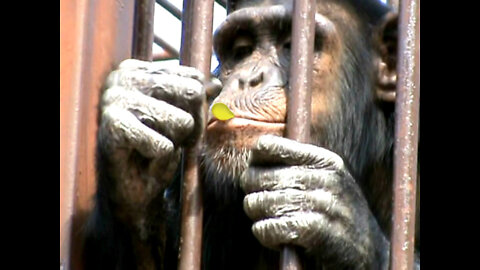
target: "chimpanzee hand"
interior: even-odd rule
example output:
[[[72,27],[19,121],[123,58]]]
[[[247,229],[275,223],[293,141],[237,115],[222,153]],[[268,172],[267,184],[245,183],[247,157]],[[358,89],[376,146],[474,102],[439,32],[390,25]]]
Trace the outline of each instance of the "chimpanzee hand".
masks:
[[[165,68],[159,63],[134,60],[124,60],[117,69],[108,76],[106,84],[107,88],[101,99],[101,118],[98,134],[98,142],[100,155],[107,160],[108,164],[106,173],[115,180],[115,198],[123,204],[127,204],[134,211],[146,206],[149,201],[166,187],[171,179],[178,165],[180,154],[179,147],[194,142],[198,137],[202,128],[200,118],[200,109],[205,92],[203,74],[194,68],[181,66]]]
[[[365,198],[361,190],[346,168],[341,158],[336,154],[323,148],[271,135],[260,136],[251,153],[250,166],[241,181],[242,187],[247,194],[244,200],[244,208],[248,216],[255,222],[252,230],[257,239],[265,246],[276,249],[285,244],[292,244],[304,247],[308,254],[318,254],[324,264],[340,268],[345,267],[349,269],[378,269],[387,263],[389,246],[369,209]]]

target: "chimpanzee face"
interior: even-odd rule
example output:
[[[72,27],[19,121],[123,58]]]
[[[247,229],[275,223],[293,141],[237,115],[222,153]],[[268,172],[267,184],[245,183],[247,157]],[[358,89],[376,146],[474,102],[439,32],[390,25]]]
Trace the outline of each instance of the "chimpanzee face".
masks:
[[[232,12],[217,30],[214,37],[214,48],[221,65],[219,77],[224,87],[212,103],[221,102],[227,105],[236,117],[226,121],[217,120],[209,113],[205,150],[206,163],[210,163],[219,170],[237,176],[245,169],[249,150],[259,136],[265,134],[284,136],[287,110],[287,99],[289,90],[290,54],[292,15],[292,1],[279,1],[259,0],[255,1],[235,1]],[[351,8],[340,1],[320,1],[317,5],[315,32],[311,116],[311,132],[314,143],[343,151],[336,141],[344,141],[343,135],[355,119],[362,121],[363,114],[373,99],[371,79],[373,73],[371,52],[365,50],[369,45],[364,36],[364,25]]]

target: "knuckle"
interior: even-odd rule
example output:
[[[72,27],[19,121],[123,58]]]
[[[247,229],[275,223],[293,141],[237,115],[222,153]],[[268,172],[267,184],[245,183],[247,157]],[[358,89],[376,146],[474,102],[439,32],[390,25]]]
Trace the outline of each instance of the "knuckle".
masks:
[[[249,172],[250,170],[246,169],[248,170],[244,171],[239,179],[239,184],[242,190],[247,194],[251,192]]]
[[[101,101],[102,106],[106,106],[117,103],[122,99],[125,89],[122,88],[117,86],[113,86],[105,90],[105,91],[102,96]]]
[[[183,87],[185,87],[185,91],[183,93],[184,98],[195,103],[202,102],[205,95],[205,90],[202,83],[198,81],[194,80],[186,80],[185,83],[187,84]]]
[[[102,114],[101,121],[103,125],[101,126],[118,126],[119,118],[118,120],[118,115],[119,115],[123,114],[123,110],[118,107],[114,105],[104,107]]]
[[[121,74],[119,70],[115,70],[111,72],[110,72],[107,77],[105,83],[106,88],[109,88],[118,84],[119,84],[119,79]]]
[[[334,152],[324,148],[318,147],[319,149],[317,156],[321,158],[320,160],[325,160],[328,165],[332,166],[337,169],[343,169],[345,165],[343,159],[338,154]]]
[[[252,227],[252,232],[261,243],[265,246],[274,247],[278,245],[280,241],[278,240],[282,237],[278,235],[284,231],[279,228],[278,224],[271,219],[265,219],[267,220],[262,220],[254,223]]]
[[[143,69],[150,64],[148,63],[150,62],[134,59],[127,59],[125,60],[124,60],[119,64],[118,69]]]
[[[153,154],[155,156],[163,156],[173,154],[175,149],[173,144],[170,140],[166,139],[162,140],[156,140],[153,144],[153,150],[154,148]]]
[[[258,213],[260,209],[264,207],[263,198],[263,194],[259,193],[252,193],[247,195],[246,195],[243,202],[244,204],[244,209],[247,214],[252,218],[254,216],[258,216]]]
[[[194,129],[195,125],[195,121],[192,115],[188,113],[185,113],[179,120],[178,122],[180,127],[184,129],[184,133],[186,134],[190,134]]]
[[[205,76],[204,75],[199,69],[192,67],[183,65],[179,65],[176,70],[174,69],[170,72],[180,74],[186,77],[191,77],[189,78],[195,79],[200,81],[204,81],[205,80]]]
[[[339,155],[333,152],[330,158],[330,159],[334,165],[336,169],[344,169],[345,166],[344,161]]]
[[[107,77],[105,84],[107,88],[118,86],[122,87],[126,89],[142,89],[148,86],[149,80],[135,69],[127,69],[118,69],[111,72]]]
[[[126,122],[125,115],[129,112],[115,105],[111,105],[106,107],[102,114],[102,125],[103,129],[113,136],[118,137],[125,137],[129,132],[128,125]]]
[[[121,115],[125,112],[122,109],[115,106],[108,106],[102,111],[101,118],[99,128],[99,143],[102,145],[109,146],[111,147],[122,143],[123,134],[121,126],[121,121],[119,115]]]
[[[254,204],[255,200],[251,198],[253,194],[246,195],[243,201],[243,208],[248,217],[252,219],[255,219],[255,217],[253,214],[255,208]]]
[[[266,135],[264,135],[260,136],[258,140],[257,139],[256,149],[260,151],[267,150],[270,146],[271,144],[276,142],[276,140],[277,136],[276,136],[268,134]]]

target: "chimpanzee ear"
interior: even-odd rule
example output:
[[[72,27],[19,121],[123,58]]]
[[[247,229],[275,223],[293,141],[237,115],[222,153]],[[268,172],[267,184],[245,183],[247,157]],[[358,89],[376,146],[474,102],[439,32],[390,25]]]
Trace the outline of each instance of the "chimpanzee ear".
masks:
[[[397,80],[397,74],[396,70],[397,62],[397,40],[398,14],[391,12],[386,14],[377,32],[376,32],[378,44],[378,54],[379,56],[376,61],[377,69],[376,85],[377,87],[377,99],[387,102],[395,102],[395,92]]]

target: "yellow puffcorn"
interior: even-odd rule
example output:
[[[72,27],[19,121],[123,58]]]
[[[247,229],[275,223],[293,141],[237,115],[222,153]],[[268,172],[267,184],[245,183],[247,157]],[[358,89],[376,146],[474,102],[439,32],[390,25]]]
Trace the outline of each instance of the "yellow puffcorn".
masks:
[[[234,115],[226,105],[222,103],[216,103],[212,106],[211,110],[213,115],[218,119],[224,121],[229,119],[234,118]]]

